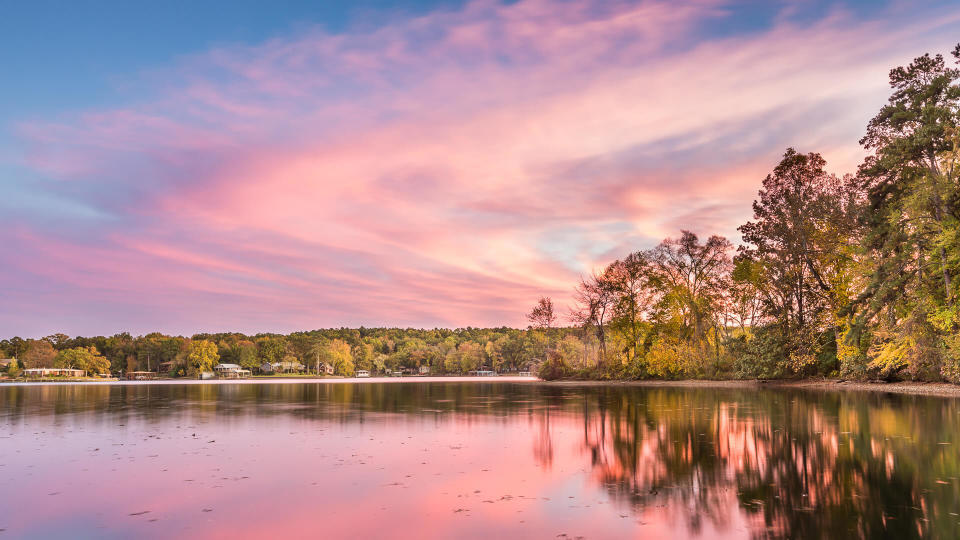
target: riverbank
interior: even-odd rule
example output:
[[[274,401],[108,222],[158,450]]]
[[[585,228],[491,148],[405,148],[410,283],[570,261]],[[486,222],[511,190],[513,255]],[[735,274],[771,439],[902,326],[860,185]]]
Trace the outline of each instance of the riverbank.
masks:
[[[670,387],[734,388],[749,389],[775,389],[779,388],[809,390],[876,392],[960,398],[960,386],[946,383],[898,382],[861,382],[830,379],[804,379],[800,380],[681,380],[673,381],[658,380],[628,381],[559,380],[547,382],[547,384],[565,386],[605,386]]]
[[[0,381],[0,387],[12,386],[67,385],[71,384],[84,385],[212,385],[305,384],[314,383],[325,384],[416,383],[442,382],[447,383],[465,383],[469,382],[482,383],[536,383],[541,381],[534,377],[505,376],[489,377],[465,376],[432,376],[428,377],[412,376],[410,377],[373,377],[367,378],[317,377],[310,378],[302,377],[257,377],[238,379],[211,379],[203,380],[183,378],[168,378],[145,380],[79,380],[71,381],[63,380],[51,381],[27,380],[23,379]]]

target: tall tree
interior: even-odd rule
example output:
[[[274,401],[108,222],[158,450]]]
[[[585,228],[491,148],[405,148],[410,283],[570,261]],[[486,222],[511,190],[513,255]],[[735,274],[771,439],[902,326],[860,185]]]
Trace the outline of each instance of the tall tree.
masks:
[[[708,238],[706,242],[701,244],[697,235],[689,231],[683,231],[679,239],[666,239],[651,252],[650,257],[657,280],[664,293],[659,302],[660,313],[679,318],[689,341],[703,343],[709,331],[716,323],[716,317],[721,312],[723,295],[727,287],[732,264],[731,254],[732,244],[724,237],[715,235]]]
[[[326,362],[333,366],[335,374],[345,376],[353,376],[355,367],[349,344],[343,340],[338,338],[332,340],[325,346],[325,350],[322,356]]]
[[[26,342],[25,350],[21,357],[22,363],[25,368],[48,368],[53,367],[55,358],[57,353],[52,344],[46,340],[35,340],[31,339]]]
[[[190,342],[186,358],[189,376],[197,376],[202,373],[212,371],[214,365],[218,363],[219,359],[219,355],[217,346],[214,342],[207,340],[194,340]]]
[[[752,282],[760,289],[765,314],[784,326],[784,332],[831,325],[830,309],[838,307],[846,301],[843,286],[852,257],[853,208],[858,199],[852,184],[825,171],[826,162],[819,153],[802,154],[789,147],[773,172],[764,179],[758,200],[753,202],[754,220],[739,227],[745,244],[739,248],[740,268],[750,272],[740,272],[741,283]]]
[[[615,298],[610,325],[612,331],[618,333],[625,345],[626,359],[628,363],[635,363],[643,353],[643,342],[645,337],[644,322],[658,298],[657,291],[652,282],[654,273],[647,253],[636,252],[611,264],[604,273],[604,277]]]
[[[556,317],[553,303],[551,298],[547,297],[541,297],[538,302],[527,315],[527,319],[533,328],[544,329],[548,329],[552,328],[556,321]]]
[[[609,321],[614,312],[614,307],[617,298],[613,281],[607,271],[601,274],[591,274],[589,278],[581,278],[580,282],[576,287],[574,293],[575,307],[571,310],[570,321],[586,329],[592,329],[598,339],[600,350],[598,361],[598,367],[603,367],[607,354],[607,339],[606,332]]]
[[[960,321],[955,280],[960,266],[957,254],[960,249],[960,176],[956,167],[958,152],[958,110],[960,106],[960,70],[948,66],[943,56],[925,54],[907,65],[890,71],[890,100],[870,122],[861,144],[871,152],[859,169],[858,180],[868,196],[862,220],[867,230],[863,240],[867,283],[856,304],[856,329],[847,340],[854,344],[869,336],[868,368],[879,370],[882,376],[892,376],[906,368],[914,377],[931,378],[940,370],[941,351],[951,343],[943,338],[954,334]],[[960,60],[960,44],[953,54]]]

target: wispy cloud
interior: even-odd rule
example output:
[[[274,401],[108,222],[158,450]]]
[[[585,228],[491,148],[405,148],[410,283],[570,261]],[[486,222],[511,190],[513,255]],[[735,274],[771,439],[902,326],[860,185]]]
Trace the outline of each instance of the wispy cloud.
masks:
[[[1,289],[10,292],[0,315],[1,327],[17,332],[208,329],[285,330],[335,325],[521,325],[523,310],[542,293],[564,301],[575,276],[631,250],[646,248],[681,227],[733,236],[760,181],[787,145],[824,152],[836,171],[852,170],[861,154],[855,142],[886,94],[886,70],[928,50],[947,50],[960,20],[960,9],[912,19],[886,12],[862,20],[839,8],[809,23],[779,16],[762,28],[714,39],[708,29],[735,15],[722,1],[575,2],[523,0],[507,5],[486,0],[373,28],[330,35],[318,29],[256,45],[215,49],[142,75],[139,97],[122,106],[22,124],[27,166],[48,178],[34,188],[92,209],[95,217],[11,214],[4,218]],[[57,292],[37,307],[37,294]]]

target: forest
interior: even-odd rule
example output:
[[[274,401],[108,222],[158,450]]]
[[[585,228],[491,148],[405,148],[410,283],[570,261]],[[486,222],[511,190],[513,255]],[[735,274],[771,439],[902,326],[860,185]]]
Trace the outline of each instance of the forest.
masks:
[[[742,237],[738,246],[720,235],[703,239],[686,230],[652,248],[630,254],[581,279],[574,289],[574,305],[564,311],[545,296],[529,311],[529,328],[402,329],[392,328],[328,329],[288,334],[198,334],[189,338],[159,334],[74,337],[58,334],[41,339],[10,338],[0,341],[0,356],[12,358],[10,373],[26,367],[75,367],[93,372],[153,370],[166,363],[173,375],[192,376],[222,361],[253,368],[264,362],[300,361],[307,366],[328,362],[338,375],[351,376],[357,368],[380,372],[429,365],[433,374],[457,374],[484,367],[501,372],[536,370],[544,378],[637,379],[838,377],[861,380],[960,381],[960,316],[956,279],[960,265],[960,189],[957,166],[960,155],[960,68],[959,44],[948,61],[941,54],[920,56],[908,65],[890,70],[890,99],[869,122],[860,143],[868,155],[856,172],[840,176],[829,173],[822,154],[787,148],[781,160],[764,179],[752,207],[754,218],[738,227]]]

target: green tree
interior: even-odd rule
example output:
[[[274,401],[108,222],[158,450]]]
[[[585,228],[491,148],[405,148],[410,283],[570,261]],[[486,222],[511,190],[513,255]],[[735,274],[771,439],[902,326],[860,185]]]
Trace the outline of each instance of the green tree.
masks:
[[[57,333],[45,337],[42,339],[49,342],[55,349],[60,350],[64,348],[66,343],[71,340],[68,335],[61,333]]]
[[[237,364],[246,369],[252,369],[259,366],[256,344],[251,341],[243,339],[237,342],[232,347],[235,360]]]
[[[639,251],[611,264],[603,274],[614,294],[613,314],[610,320],[610,329],[623,345],[622,350],[625,354],[625,361],[630,364],[636,364],[645,352],[644,345],[649,326],[644,322],[658,299],[658,292],[653,282],[655,276],[647,254]]]
[[[955,333],[959,321],[955,280],[960,264],[957,255],[960,244],[960,187],[956,162],[958,151],[958,109],[960,105],[960,70],[947,66],[943,56],[925,54],[904,67],[890,70],[891,95],[888,102],[870,122],[861,144],[872,153],[860,167],[858,179],[867,196],[867,210],[861,216],[867,231],[863,239],[865,287],[854,306],[856,318],[846,336],[846,345],[854,348],[867,341],[865,367],[850,363],[850,371],[866,374],[871,371],[885,377],[896,377],[902,370],[915,378],[936,378],[942,374],[943,351],[951,345],[943,338]],[[953,56],[960,56],[960,45]]]
[[[355,369],[350,345],[341,339],[334,339],[325,346],[324,359],[334,367],[334,373],[338,375],[350,377],[354,375]]]
[[[688,231],[683,231],[679,239],[666,239],[650,252],[649,257],[653,270],[653,282],[659,290],[657,303],[652,310],[652,315],[657,323],[658,329],[670,342],[679,341],[684,344],[683,351],[696,354],[698,358],[689,360],[700,367],[696,370],[684,368],[686,372],[706,373],[709,369],[715,375],[720,371],[721,354],[719,340],[719,326],[724,317],[729,280],[733,265],[730,253],[733,247],[726,238],[715,235],[702,244],[696,235]]]
[[[371,344],[362,342],[353,347],[352,350],[356,369],[371,370],[375,367],[373,365],[374,353],[373,348]]]
[[[62,350],[57,355],[54,362],[55,367],[78,369],[86,371],[88,375],[92,375],[110,372],[110,362],[103,356],[99,352],[95,347],[77,347],[75,348]]]
[[[273,336],[265,336],[257,339],[256,342],[258,349],[258,357],[261,362],[275,363],[281,361],[285,355],[285,341],[281,338]]]
[[[734,273],[734,287],[741,287],[731,306],[750,299],[749,287],[754,287],[758,295],[762,315],[783,335],[783,340],[765,340],[763,350],[775,354],[785,374],[809,375],[825,368],[817,363],[822,336],[829,335],[828,349],[835,350],[839,312],[849,303],[849,290],[856,238],[855,214],[859,200],[854,184],[825,172],[826,161],[817,153],[802,154],[789,147],[781,161],[764,180],[757,200],[753,202],[754,220],[740,226],[744,242],[740,248]],[[835,353],[825,369],[835,369],[837,360]],[[768,348],[771,342],[781,343],[785,349]]]
[[[12,359],[8,365],[6,371],[8,376],[12,378],[20,375],[22,369],[18,360]]]
[[[468,341],[460,344],[458,348],[459,372],[464,373],[478,369],[483,366],[484,356],[483,348],[479,345],[473,342]]]
[[[218,348],[216,344],[208,340],[192,340],[189,345],[186,357],[187,369],[187,374],[192,377],[198,377],[201,373],[212,371],[214,365],[218,364],[219,358]]]

